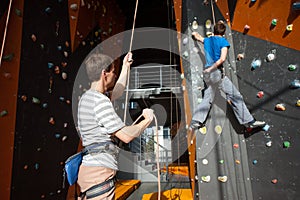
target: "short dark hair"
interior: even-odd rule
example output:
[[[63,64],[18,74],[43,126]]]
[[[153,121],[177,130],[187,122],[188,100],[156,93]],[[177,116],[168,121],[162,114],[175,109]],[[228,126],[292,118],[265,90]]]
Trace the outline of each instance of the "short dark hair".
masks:
[[[88,57],[85,62],[85,66],[88,77],[92,82],[97,81],[99,80],[102,72],[104,70],[108,72],[111,70],[113,64],[113,59],[107,55],[96,52],[91,54]]]
[[[214,29],[214,35],[224,35],[226,30],[226,26],[224,22],[225,21],[220,20],[215,24]]]

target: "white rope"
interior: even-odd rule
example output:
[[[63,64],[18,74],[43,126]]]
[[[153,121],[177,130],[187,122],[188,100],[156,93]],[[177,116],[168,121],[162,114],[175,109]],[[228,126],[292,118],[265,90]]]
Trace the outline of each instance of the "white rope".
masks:
[[[126,122],[126,116],[127,112],[128,100],[129,84],[130,72],[130,68],[128,68],[127,75],[126,95],[125,100],[124,115],[124,119],[123,120],[125,124]],[[131,33],[131,37],[130,42],[129,51],[130,53],[132,49],[132,45],[134,32],[136,17],[137,10],[138,4],[138,0],[136,0],[135,13],[134,12],[133,27]]]
[[[215,17],[213,4],[213,0],[211,0],[211,6],[212,12],[213,22],[214,26],[216,24]]]
[[[7,30],[8,24],[9,19],[11,10],[12,0],[10,0],[10,2],[7,15],[5,28],[3,38],[1,50],[0,57],[0,66],[1,68],[3,54],[5,43]]]
[[[160,159],[159,154],[159,148],[158,133],[158,125],[156,116],[154,114],[154,116],[156,131],[155,130],[156,134],[157,146],[156,151],[157,171],[158,187],[158,200],[162,199],[161,198],[161,189],[160,174],[160,170],[159,157]]]

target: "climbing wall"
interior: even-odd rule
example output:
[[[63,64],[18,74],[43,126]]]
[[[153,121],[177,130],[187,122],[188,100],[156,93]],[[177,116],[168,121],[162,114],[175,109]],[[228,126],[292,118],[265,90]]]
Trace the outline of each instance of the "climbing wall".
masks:
[[[3,57],[2,56],[0,85],[4,95],[1,95],[0,107],[1,111],[0,123],[2,128],[1,141],[1,157],[8,163],[1,166],[1,198],[6,199],[66,199],[69,187],[63,178],[63,165],[67,157],[76,152],[78,148],[79,138],[74,124],[72,112],[72,94],[74,81],[79,67],[87,54],[98,44],[107,38],[124,30],[124,17],[116,4],[112,1],[90,1],[86,0],[76,1],[56,0],[58,1],[31,1],[23,3],[23,1],[14,1],[11,10]],[[110,46],[111,53],[120,55],[122,45],[116,43]],[[1,30],[5,29],[6,13],[1,19],[0,24]],[[1,41],[4,34],[0,32]],[[81,86],[80,90],[87,89]],[[75,99],[75,105],[79,99]]]
[[[189,141],[189,145],[195,148],[195,152],[190,151],[190,155],[195,154],[195,159],[191,161],[192,155],[190,158],[190,166],[195,164],[195,169],[194,176],[190,176],[191,180],[191,184],[195,184],[194,199],[251,199],[252,195],[250,182],[247,178],[249,177],[249,172],[247,164],[247,156],[246,147],[243,136],[237,132],[244,130],[240,125],[236,130],[231,123],[237,124],[236,120],[228,108],[223,94],[216,94],[216,100],[213,105],[209,117],[206,122],[206,127],[194,133],[195,141]],[[205,27],[207,20],[213,21],[222,19],[226,22],[229,18],[228,14],[224,17],[214,2],[211,8],[211,4],[203,4],[203,2],[193,1],[187,1],[183,3],[183,28],[186,38],[183,39],[182,50],[182,54],[185,61],[183,65],[185,69],[185,77],[188,83],[190,106],[193,111],[197,105],[202,99],[202,93],[204,86],[201,74],[205,62],[203,45],[192,39],[191,35],[192,31],[196,31],[204,36],[210,30]],[[235,67],[234,61],[228,60],[225,66],[231,66],[225,70],[230,78],[232,78],[234,83],[237,84],[235,75],[232,73]],[[226,35],[230,43],[232,42],[231,31],[228,25]],[[229,54],[234,54],[234,49],[231,48]]]
[[[299,138],[299,72],[299,53],[297,33],[299,22],[299,9],[296,9],[296,1],[276,1],[276,6],[274,10],[274,2],[270,1],[219,1],[215,3],[214,12],[216,20],[221,19],[228,21],[228,29],[233,28],[225,35],[231,44],[228,56],[226,73],[237,86],[243,95],[246,103],[251,112],[257,119],[267,121],[267,126],[262,130],[255,130],[245,129],[237,123],[231,109],[227,109],[226,117],[230,121],[226,121],[220,136],[214,136],[218,141],[211,153],[204,157],[199,153],[210,145],[212,140],[207,140],[209,130],[196,132],[196,144],[192,142],[191,146],[196,145],[196,160],[189,163],[196,163],[195,177],[191,176],[191,183],[196,182],[195,198],[206,199],[298,199],[300,195],[296,188],[299,184]],[[185,1],[182,6],[182,32],[189,35],[193,29],[193,21],[197,21],[200,27],[194,26],[196,31],[205,34],[205,20],[212,17],[210,0],[206,2]],[[189,39],[183,46],[182,52],[188,62],[184,62],[186,80],[193,82],[189,92],[192,109],[201,99],[201,94],[195,89],[201,87],[201,76],[196,77],[197,68],[201,68],[203,60],[200,55],[195,55],[197,45]],[[213,107],[209,120],[218,121],[214,116],[215,112]],[[217,134],[217,130],[213,134]]]
[[[294,42],[298,40],[300,20],[299,19],[300,10],[295,9],[297,1],[277,1],[275,6],[273,1],[256,1],[244,3],[238,1],[236,5],[236,10],[233,22],[233,29],[240,31],[238,32],[233,32],[233,40],[236,56],[243,54],[244,58],[237,62],[237,71],[240,90],[243,91],[245,100],[251,111],[256,113],[256,117],[266,121],[270,127],[268,131],[263,133],[252,133],[244,135],[246,140],[253,195],[253,199],[300,199],[300,193],[298,189],[300,184],[299,176],[300,128],[299,122],[300,118],[300,111],[299,102],[300,94],[298,81],[300,78],[299,67],[300,61],[299,42]],[[246,17],[241,17],[242,13],[248,13]],[[242,30],[248,24],[248,31]]]

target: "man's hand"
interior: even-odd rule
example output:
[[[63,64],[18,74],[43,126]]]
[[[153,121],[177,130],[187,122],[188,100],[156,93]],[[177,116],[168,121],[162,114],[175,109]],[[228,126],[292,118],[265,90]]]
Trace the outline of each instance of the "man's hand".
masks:
[[[132,53],[130,52],[129,51],[125,57],[124,56],[123,62],[123,66],[130,67],[130,65],[131,65],[133,61],[132,57]]]
[[[208,67],[210,68],[205,68],[205,70],[203,70],[203,73],[211,73],[213,69],[213,67]]]
[[[192,32],[192,36],[197,40],[203,43],[204,39],[204,37],[203,37],[197,32]]]
[[[152,121],[154,116],[153,110],[151,109],[143,109],[143,113],[142,114],[144,118],[149,120]]]

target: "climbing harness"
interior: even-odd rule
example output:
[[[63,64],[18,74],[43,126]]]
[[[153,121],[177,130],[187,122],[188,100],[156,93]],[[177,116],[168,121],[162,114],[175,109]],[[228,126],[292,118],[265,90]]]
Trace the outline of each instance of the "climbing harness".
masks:
[[[87,200],[88,199],[93,198],[101,195],[106,193],[107,192],[111,190],[115,187],[115,178],[114,178],[107,180],[99,184],[93,186],[85,191],[81,193],[80,192],[80,196],[81,200],[83,200],[86,195]]]

